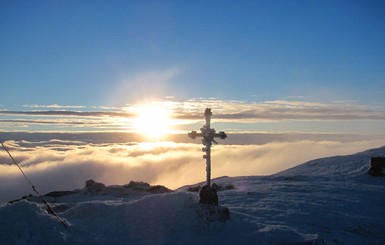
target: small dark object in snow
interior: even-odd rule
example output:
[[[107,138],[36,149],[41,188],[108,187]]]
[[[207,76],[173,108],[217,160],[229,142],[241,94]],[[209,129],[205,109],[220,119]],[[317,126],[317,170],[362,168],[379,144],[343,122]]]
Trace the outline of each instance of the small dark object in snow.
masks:
[[[136,182],[138,181],[130,181],[129,184],[123,186],[126,188],[131,188],[142,189],[146,189],[150,187],[150,184],[145,182],[140,181]]]
[[[44,195],[45,196],[55,197],[59,197],[68,195],[76,193],[77,192],[71,191],[52,191],[54,192],[50,192]]]
[[[187,191],[192,192],[199,192],[199,191],[201,188],[201,186],[199,185],[197,186],[193,187],[195,186],[190,186],[187,190]]]
[[[86,193],[90,193],[94,194],[102,191],[106,188],[105,184],[101,183],[99,183],[91,179],[86,181],[85,190],[86,188]]]
[[[371,167],[368,172],[369,175],[378,177],[376,176],[384,177],[385,175],[385,174],[383,171],[383,170],[385,167],[385,157],[372,157],[371,160]]]
[[[216,188],[205,185],[205,186],[202,187],[199,193],[200,199],[200,204],[218,205],[218,197]]]
[[[164,193],[168,193],[173,192],[173,191],[169,189],[164,186],[160,185],[155,185],[157,186],[153,186],[149,187],[148,191],[147,189],[148,192],[157,194]]]
[[[31,194],[27,196],[22,196],[22,198],[21,199],[17,199],[9,201],[10,204],[23,200],[28,199],[28,197],[32,197],[34,195]]]

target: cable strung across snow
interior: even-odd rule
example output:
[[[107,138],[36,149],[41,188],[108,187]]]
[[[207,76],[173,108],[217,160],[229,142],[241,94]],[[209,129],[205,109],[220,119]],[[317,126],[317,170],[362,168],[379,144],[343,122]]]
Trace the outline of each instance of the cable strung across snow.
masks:
[[[66,224],[62,218],[55,212],[51,206],[43,197],[38,191],[35,186],[26,175],[25,173],[20,166],[13,157],[10,153],[9,151],[3,143],[4,142],[0,142],[2,146],[12,160],[15,165],[17,166],[25,178],[31,186],[33,190],[39,197],[45,205],[47,209],[48,213],[53,215],[62,223],[64,227],[69,228],[68,224]]]

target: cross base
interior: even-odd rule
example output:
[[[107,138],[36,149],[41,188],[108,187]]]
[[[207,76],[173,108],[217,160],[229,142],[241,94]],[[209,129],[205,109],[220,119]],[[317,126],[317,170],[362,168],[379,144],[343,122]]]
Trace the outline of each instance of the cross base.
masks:
[[[217,207],[218,203],[218,197],[216,188],[213,188],[215,187],[205,185],[205,186],[202,187],[199,193],[200,200],[200,204],[216,205]]]

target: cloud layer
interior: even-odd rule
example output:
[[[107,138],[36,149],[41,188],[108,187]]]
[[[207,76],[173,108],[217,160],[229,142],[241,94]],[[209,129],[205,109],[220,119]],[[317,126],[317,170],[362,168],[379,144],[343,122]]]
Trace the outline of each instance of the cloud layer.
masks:
[[[57,190],[70,190],[83,187],[86,179],[94,179],[110,185],[115,184],[125,184],[132,180],[148,182],[152,184],[161,184],[173,188],[195,183],[205,180],[205,162],[202,157],[201,144],[187,143],[161,142],[157,143],[137,143],[133,142],[119,143],[92,143],[79,140],[64,140],[52,139],[40,141],[30,141],[22,140],[5,142],[14,157],[34,184],[38,187],[41,193]],[[334,155],[348,154],[384,145],[385,140],[356,141],[352,142],[300,140],[289,142],[271,142],[262,144],[244,145],[215,145],[212,152],[213,160],[212,173],[213,177],[225,176],[266,175],[275,173],[312,159]],[[0,151],[0,201],[6,201],[32,193],[31,188],[23,177],[18,168],[14,166],[4,151]]]
[[[172,101],[150,102],[169,109],[173,120],[173,125],[176,130],[181,128],[191,130],[194,125],[203,120],[203,109],[207,107],[212,108],[214,113],[213,118],[214,122],[231,123],[239,130],[243,129],[245,124],[252,125],[263,123],[298,123],[305,122],[314,124],[315,128],[322,124],[330,123],[351,125],[355,122],[370,122],[376,125],[377,131],[383,130],[379,123],[385,120],[385,109],[380,107],[373,107],[347,102],[332,102],[328,103],[282,100],[259,102],[250,102],[210,99],[195,99],[182,102]],[[89,107],[72,105],[68,106],[54,104],[52,105],[24,105],[22,110],[10,110],[4,109],[0,110],[0,130],[60,131],[73,131],[129,131],[133,129],[133,124],[140,106],[135,104],[122,107]]]
[[[215,118],[226,121],[239,120],[241,119],[246,120],[257,121],[266,120],[270,121],[293,120],[351,120],[360,119],[385,120],[385,110],[382,108],[375,108],[364,105],[361,105],[348,102],[335,102],[327,103],[300,101],[292,101],[284,100],[268,101],[257,103],[237,101],[230,101],[211,99],[203,99],[199,100],[189,100],[185,102],[157,102],[160,104],[167,105],[172,112],[175,119],[202,120],[202,108],[209,107],[215,111]],[[96,111],[64,110],[70,108],[89,109],[83,106],[62,106],[54,104],[55,105],[26,105],[23,107],[32,108],[48,108],[49,110],[16,111],[10,110],[1,110],[0,114],[7,115],[42,116],[68,116],[91,117],[121,117],[126,118],[135,117],[134,113],[130,112],[130,106],[121,109],[114,107],[93,107],[93,109],[102,108],[111,110]],[[62,109],[60,110],[52,110],[54,109]],[[136,108],[136,105],[131,106]]]

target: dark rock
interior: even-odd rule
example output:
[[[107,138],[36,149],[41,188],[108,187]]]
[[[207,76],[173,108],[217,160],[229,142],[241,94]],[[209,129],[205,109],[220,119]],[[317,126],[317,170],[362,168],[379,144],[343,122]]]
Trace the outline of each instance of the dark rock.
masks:
[[[45,196],[55,197],[59,197],[69,195],[74,193],[74,191],[52,191],[54,192],[50,192],[44,195]]]
[[[93,194],[101,192],[106,188],[105,184],[96,182],[93,180],[91,179],[86,181],[85,190],[86,193],[90,193]]]
[[[368,172],[369,175],[377,177],[384,177],[385,175],[384,171],[383,170],[385,167],[385,157],[372,157],[371,160],[371,166]]]
[[[192,192],[200,192],[198,191],[202,188],[201,187],[200,185],[196,186],[190,186],[187,190],[187,191]]]
[[[145,183],[147,182],[142,182],[130,181],[129,184],[123,186],[126,188],[131,188],[142,189],[146,189],[151,186],[149,185],[151,184]]]
[[[212,188],[216,190],[218,193],[218,191],[222,191],[223,189],[223,187],[215,183],[213,183],[211,187]]]
[[[371,166],[376,167],[378,167],[385,168],[385,157],[371,157]]]
[[[155,185],[157,186],[151,186],[147,191],[151,193],[157,193],[155,194],[166,193],[173,192],[173,191],[169,189],[164,186],[160,185]]]

